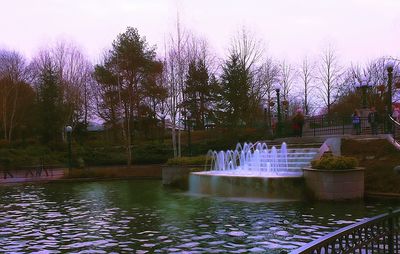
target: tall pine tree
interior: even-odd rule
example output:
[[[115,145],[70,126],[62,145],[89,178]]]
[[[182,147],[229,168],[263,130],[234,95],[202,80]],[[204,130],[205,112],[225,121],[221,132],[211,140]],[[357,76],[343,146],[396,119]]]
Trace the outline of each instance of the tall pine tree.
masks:
[[[191,115],[193,120],[195,121],[195,129],[204,129],[207,119],[211,119],[213,99],[212,96],[214,88],[213,84],[210,81],[208,70],[203,60],[199,60],[197,61],[192,61],[189,65],[188,73],[186,77],[186,91],[185,89],[186,99],[185,103],[186,108]]]
[[[248,120],[249,114],[248,109],[249,111],[250,76],[248,71],[239,59],[238,55],[234,54],[231,54],[223,67],[223,72],[221,78],[220,104],[218,105],[221,109],[220,115],[222,120],[226,125],[234,127],[245,126]]]
[[[39,132],[43,143],[56,142],[61,139],[61,134],[63,130],[63,102],[61,86],[60,86],[58,78],[56,74],[55,68],[52,64],[48,64],[41,72],[38,86],[38,118],[39,116],[38,126]]]

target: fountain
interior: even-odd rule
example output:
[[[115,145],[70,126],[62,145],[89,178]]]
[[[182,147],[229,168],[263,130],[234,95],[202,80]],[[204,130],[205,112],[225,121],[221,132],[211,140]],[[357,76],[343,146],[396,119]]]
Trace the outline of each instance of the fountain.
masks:
[[[221,196],[283,198],[299,198],[303,196],[304,185],[302,168],[309,165],[311,160],[316,156],[317,150],[312,148],[288,149],[286,143],[282,143],[279,149],[273,145],[270,149],[266,143],[257,142],[253,144],[251,143],[237,144],[235,150],[219,151],[209,151],[208,154],[209,161],[207,161],[205,171],[190,173],[189,188],[191,193],[202,194],[209,194]]]

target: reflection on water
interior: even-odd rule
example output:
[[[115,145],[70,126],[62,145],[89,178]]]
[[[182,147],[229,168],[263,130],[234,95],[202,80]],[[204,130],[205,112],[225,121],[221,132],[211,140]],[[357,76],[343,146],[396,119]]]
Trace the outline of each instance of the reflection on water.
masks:
[[[195,197],[169,191],[162,188],[160,181],[132,181],[93,182],[85,183],[63,183],[39,185],[17,185],[0,188],[0,252],[36,252],[41,251],[47,253],[106,253],[110,252],[125,253],[181,252],[202,253],[245,253],[249,252],[278,253],[283,249],[291,250],[336,229],[359,220],[385,211],[390,204],[374,202],[329,203],[281,202],[274,203],[256,202],[248,202],[201,197]]]

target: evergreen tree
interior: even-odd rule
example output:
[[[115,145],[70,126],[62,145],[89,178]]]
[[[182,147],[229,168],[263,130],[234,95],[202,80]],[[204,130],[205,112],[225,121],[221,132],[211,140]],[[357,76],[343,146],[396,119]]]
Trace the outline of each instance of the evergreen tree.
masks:
[[[61,134],[63,130],[63,103],[62,92],[56,72],[54,66],[50,64],[45,68],[44,68],[40,74],[39,82],[38,87],[38,115],[39,119],[38,124],[40,136],[43,143],[56,142],[61,139]]]
[[[103,119],[106,126],[110,130],[113,142],[117,142],[120,138],[120,130],[119,126],[121,118],[121,109],[119,101],[119,88],[117,78],[109,69],[104,66],[100,65],[96,65],[94,69],[94,77],[97,82],[96,91],[95,93],[96,95],[97,113],[101,119]]]
[[[249,109],[250,95],[249,97],[250,89],[250,77],[249,72],[240,61],[238,55],[232,53],[229,58],[225,63],[223,67],[223,73],[221,77],[221,89],[220,93],[221,101],[219,106],[221,110],[220,115],[224,123],[230,126],[236,127],[245,125],[249,119]]]
[[[148,45],[145,37],[140,36],[137,29],[128,27],[125,33],[119,34],[117,38],[112,44],[112,48],[105,57],[103,64],[96,66],[95,78],[101,86],[107,86],[111,89],[113,94],[108,98],[113,98],[110,103],[119,103],[113,106],[114,109],[118,108],[118,114],[122,116],[122,134],[125,144],[127,155],[127,164],[131,166],[132,160],[132,137],[135,131],[147,131],[148,127],[148,123],[149,109],[151,105],[146,104],[146,95],[150,91],[149,80],[153,80],[150,76],[162,70],[160,63],[156,59],[155,48]],[[109,84],[110,78],[115,80]],[[108,76],[107,80],[102,79]],[[116,102],[114,98],[119,98]],[[107,108],[111,109],[110,104]]]
[[[203,60],[193,61],[189,64],[188,73],[186,79],[186,99],[185,103],[186,108],[189,112],[195,122],[195,129],[204,129],[205,124],[207,119],[209,119],[212,112],[211,107],[213,103],[212,96],[214,87],[210,82],[208,70]]]

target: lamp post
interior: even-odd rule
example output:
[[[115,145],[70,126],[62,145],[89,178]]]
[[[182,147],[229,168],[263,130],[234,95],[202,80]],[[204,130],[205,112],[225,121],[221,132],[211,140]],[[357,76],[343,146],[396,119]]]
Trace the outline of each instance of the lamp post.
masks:
[[[276,92],[277,100],[277,130],[277,134],[280,135],[281,131],[281,116],[280,99],[280,90],[281,88],[279,84],[277,82],[274,87]]]
[[[188,137],[188,148],[189,156],[193,155],[192,154],[191,149],[191,114],[189,111],[187,114],[187,121]]]
[[[386,104],[387,110],[387,117],[386,115],[387,123],[387,131],[390,132],[391,132],[391,124],[389,116],[393,115],[392,114],[392,90],[393,72],[394,64],[392,61],[388,61],[387,65],[386,63],[386,68],[388,73],[387,92],[387,96],[386,100],[387,106]]]
[[[362,108],[365,109],[368,107],[367,104],[367,95],[366,97],[367,90],[369,87],[368,80],[365,78],[363,79],[359,82],[358,87],[361,90],[362,94]]]
[[[66,135],[67,133],[68,150],[68,169],[71,170],[72,164],[71,162],[72,158],[71,140],[72,127],[68,125],[68,126],[65,127]]]
[[[161,141],[161,143],[164,143],[165,126],[165,119],[167,114],[164,110],[164,108],[162,108],[161,111],[160,115],[161,121],[161,125],[162,123],[161,128],[162,128],[160,137]]]

